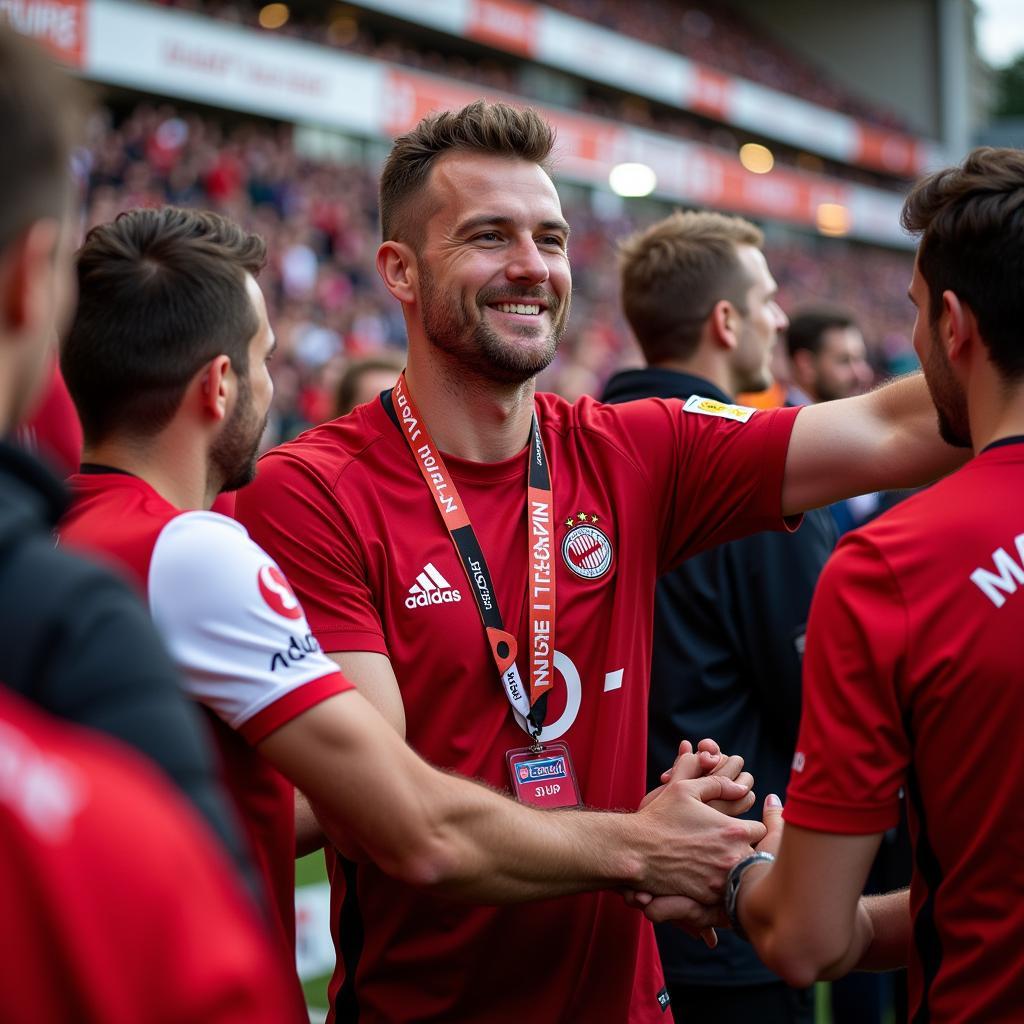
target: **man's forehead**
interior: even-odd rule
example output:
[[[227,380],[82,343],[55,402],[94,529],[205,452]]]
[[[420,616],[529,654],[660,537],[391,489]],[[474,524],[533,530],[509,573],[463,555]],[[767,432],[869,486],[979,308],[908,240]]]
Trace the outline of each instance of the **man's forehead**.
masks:
[[[560,201],[552,180],[541,166],[533,162],[516,158],[484,153],[455,151],[440,157],[432,169],[428,184],[435,207],[434,214],[461,220],[479,214],[494,214],[498,216],[544,220],[562,219]]]
[[[822,335],[823,347],[836,352],[846,353],[852,350],[860,351],[866,348],[861,330],[854,325],[841,326],[837,325],[827,328]]]
[[[736,247],[738,258],[752,279],[753,284],[761,286],[766,292],[774,292],[777,286],[768,266],[767,260],[762,250],[753,244],[741,244]]]
[[[257,316],[258,324],[257,331],[250,340],[250,347],[257,347],[262,339],[273,345],[274,337],[269,321],[266,303],[261,287],[251,273],[245,272],[245,287]]]

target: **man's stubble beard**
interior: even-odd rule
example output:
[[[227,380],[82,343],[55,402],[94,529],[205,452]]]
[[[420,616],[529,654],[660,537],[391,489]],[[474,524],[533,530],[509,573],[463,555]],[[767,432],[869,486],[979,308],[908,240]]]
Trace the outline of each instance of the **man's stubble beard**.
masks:
[[[929,326],[932,342],[926,363],[923,367],[926,384],[937,413],[940,437],[947,443],[955,447],[966,448],[972,447],[969,418],[965,393],[957,380],[943,349],[936,328]]]
[[[552,292],[540,288],[524,289],[484,289],[477,296],[477,324],[470,329],[471,313],[459,304],[458,298],[442,294],[429,270],[421,264],[422,316],[424,331],[429,342],[441,351],[456,357],[473,374],[500,384],[519,385],[531,379],[551,364],[566,328],[570,306],[569,294],[560,303]],[[541,300],[547,305],[548,315],[552,317],[552,328],[539,351],[530,346],[518,346],[494,332],[484,320],[484,311],[488,302],[501,298],[525,303]],[[524,337],[532,341],[537,336],[524,330]]]
[[[266,427],[269,412],[260,420],[253,405],[252,390],[247,377],[239,373],[239,387],[235,407],[210,451],[211,469],[224,481],[220,486],[220,493],[238,490],[255,479],[259,445]]]

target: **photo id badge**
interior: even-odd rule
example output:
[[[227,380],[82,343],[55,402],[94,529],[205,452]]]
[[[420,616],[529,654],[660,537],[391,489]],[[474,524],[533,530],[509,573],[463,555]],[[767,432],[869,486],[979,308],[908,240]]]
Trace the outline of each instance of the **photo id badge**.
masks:
[[[538,750],[528,747],[509,750],[506,755],[513,793],[520,802],[543,808],[580,807],[579,790],[567,743],[555,742],[544,745]]]

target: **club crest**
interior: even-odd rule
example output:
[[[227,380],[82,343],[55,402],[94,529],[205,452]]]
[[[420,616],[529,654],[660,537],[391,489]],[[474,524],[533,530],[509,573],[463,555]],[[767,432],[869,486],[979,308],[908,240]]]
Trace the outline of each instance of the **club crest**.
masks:
[[[565,523],[569,528],[562,541],[561,549],[563,560],[569,569],[579,577],[590,580],[598,579],[606,574],[612,565],[613,557],[613,549],[609,537],[597,525],[598,516],[580,512],[577,516],[566,519]]]

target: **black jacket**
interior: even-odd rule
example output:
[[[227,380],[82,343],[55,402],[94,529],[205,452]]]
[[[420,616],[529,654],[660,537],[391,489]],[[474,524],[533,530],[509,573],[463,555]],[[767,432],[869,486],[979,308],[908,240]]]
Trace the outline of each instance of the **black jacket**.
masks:
[[[204,720],[180,691],[177,674],[143,606],[127,586],[105,570],[56,546],[52,532],[68,501],[62,485],[35,459],[11,445],[0,441],[0,683],[56,717],[103,732],[135,748],[157,764],[195,806],[228,849],[254,893],[254,877],[242,845],[233,810],[218,781]],[[129,833],[133,822],[124,822]]]
[[[814,586],[835,542],[834,526],[827,511],[809,512],[797,533],[763,532],[699,554],[659,580],[656,596],[649,727],[649,786],[656,786],[661,772],[672,764],[680,740],[712,737],[729,753],[741,753],[754,777],[759,804],[746,817],[760,817],[762,797],[772,792],[784,797],[799,726],[803,637]],[[778,980],[759,961],[748,944],[722,932],[718,949],[711,951],[669,925],[656,930],[667,978],[674,983],[714,985],[759,984]],[[603,400],[616,403],[646,397],[685,398],[697,394],[730,403],[734,400],[702,378],[661,368],[621,372],[608,383]]]

